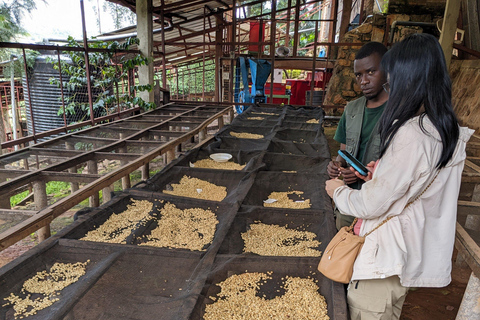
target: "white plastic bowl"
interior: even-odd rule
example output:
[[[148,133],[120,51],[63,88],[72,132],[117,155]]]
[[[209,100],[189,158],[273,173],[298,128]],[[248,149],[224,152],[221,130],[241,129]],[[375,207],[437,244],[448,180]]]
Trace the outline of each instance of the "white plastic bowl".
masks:
[[[229,161],[232,157],[232,155],[227,153],[215,153],[210,155],[210,158],[217,162],[225,162]]]

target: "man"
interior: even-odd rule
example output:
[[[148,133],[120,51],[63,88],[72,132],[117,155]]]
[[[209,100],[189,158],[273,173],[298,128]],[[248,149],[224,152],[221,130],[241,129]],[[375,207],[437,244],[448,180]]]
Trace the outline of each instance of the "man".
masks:
[[[340,120],[335,134],[334,139],[340,143],[340,149],[345,150],[349,152],[364,164],[377,160],[379,156],[380,137],[377,129],[378,123],[388,99],[388,93],[382,86],[388,82],[386,76],[381,69],[381,60],[387,49],[383,44],[376,42],[369,42],[362,46],[355,56],[354,65],[354,73],[358,84],[363,92],[364,96],[348,103]],[[331,179],[342,176],[346,184],[355,189],[360,189],[362,183],[350,169],[345,161],[342,157],[337,156],[336,160],[329,163],[327,170]],[[336,222],[337,229],[349,225],[353,222],[354,217],[343,215],[335,208]]]

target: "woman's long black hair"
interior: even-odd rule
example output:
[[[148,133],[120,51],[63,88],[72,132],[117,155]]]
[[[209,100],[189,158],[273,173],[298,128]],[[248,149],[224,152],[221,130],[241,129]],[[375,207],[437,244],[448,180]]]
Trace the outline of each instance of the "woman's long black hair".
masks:
[[[389,79],[390,90],[388,103],[380,120],[379,128],[381,140],[380,157],[384,154],[395,135],[404,123],[418,114],[423,105],[425,112],[419,118],[419,123],[423,131],[426,132],[423,126],[423,117],[427,115],[440,134],[443,147],[441,156],[437,164],[438,169],[444,167],[452,157],[459,135],[458,122],[452,107],[451,96],[451,83],[442,49],[438,41],[434,36],[427,34],[413,34],[397,44],[385,54],[382,60],[382,66]]]

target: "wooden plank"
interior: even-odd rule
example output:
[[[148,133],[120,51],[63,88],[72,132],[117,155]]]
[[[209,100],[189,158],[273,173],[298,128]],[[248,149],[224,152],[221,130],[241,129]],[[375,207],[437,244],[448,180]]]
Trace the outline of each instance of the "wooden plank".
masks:
[[[464,201],[459,200],[457,208],[458,208],[457,214],[460,215],[464,216],[471,215],[480,215],[480,202]]]
[[[29,152],[30,150],[32,155],[47,156],[52,156],[56,158],[63,158],[74,157],[80,154],[84,153],[84,151],[76,150],[59,149],[49,148],[38,148],[34,146],[29,149]]]
[[[456,225],[456,234],[455,247],[464,258],[466,262],[478,278],[480,276],[480,249],[479,245],[475,242],[465,230],[458,222]]]
[[[89,183],[98,179],[103,175],[97,174],[88,174],[76,173],[64,172],[42,171],[41,174],[45,181],[57,181],[70,182],[85,183]]]
[[[163,136],[168,137],[178,137],[184,134],[183,132],[177,131],[159,130],[150,130],[149,133],[155,135]]]
[[[27,172],[31,172],[33,171],[27,170],[23,170],[5,169],[0,169],[0,179],[10,179],[25,175]]]
[[[121,153],[101,152],[95,152],[94,157],[95,161],[110,160],[119,160],[132,161],[136,159],[142,155],[138,153]]]
[[[461,1],[455,0],[447,0],[446,2],[443,21],[442,30],[439,41],[445,56],[447,68],[449,68],[453,50],[453,43],[457,27],[457,22],[461,5]]]
[[[462,183],[476,183],[476,184],[480,183],[480,174],[476,173],[471,173],[463,172],[462,175]]]
[[[101,137],[95,137],[77,134],[72,136],[67,139],[68,142],[75,141],[83,143],[84,142],[102,142],[106,141],[107,142],[114,142],[118,140],[118,139],[107,138]]]
[[[281,59],[277,58],[275,61],[275,69],[291,69],[308,70],[312,70],[312,59],[306,59],[302,60],[298,59]],[[317,60],[315,63],[315,69],[331,69],[334,67],[334,63],[330,61]]]
[[[480,166],[479,166],[475,164],[471,161],[467,159],[465,161],[465,166],[470,168],[477,172],[478,173],[480,173]]]
[[[18,215],[28,216],[32,216],[36,214],[39,211],[35,210],[22,210],[10,209],[6,209],[0,208],[0,218],[6,219],[10,219],[7,217],[12,217]]]

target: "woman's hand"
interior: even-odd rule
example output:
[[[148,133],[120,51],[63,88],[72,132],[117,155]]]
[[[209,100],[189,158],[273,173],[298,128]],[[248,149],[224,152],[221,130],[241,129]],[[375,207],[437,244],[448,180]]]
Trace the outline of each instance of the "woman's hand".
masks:
[[[366,176],[361,175],[361,174],[352,167],[349,169],[360,179],[361,179],[365,181],[369,181],[371,180],[375,169],[379,161],[379,160],[375,161],[372,161],[366,165],[367,170],[369,171]]]
[[[342,180],[335,178],[337,179],[331,179],[326,181],[326,186],[325,188],[328,195],[332,198],[333,198],[334,191],[339,187],[340,187],[346,184]]]

